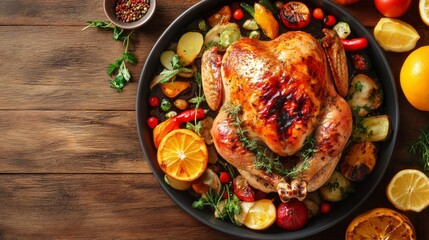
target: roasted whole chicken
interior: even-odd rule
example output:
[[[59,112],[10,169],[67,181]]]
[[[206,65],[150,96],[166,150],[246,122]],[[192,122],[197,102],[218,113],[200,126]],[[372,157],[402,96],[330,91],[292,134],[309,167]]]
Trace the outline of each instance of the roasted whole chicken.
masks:
[[[266,192],[278,192],[281,200],[286,201],[292,198],[304,199],[307,193],[316,190],[324,184],[333,172],[352,131],[352,114],[349,106],[343,98],[348,92],[348,73],[345,52],[336,33],[324,28],[325,35],[320,43],[310,34],[298,31],[289,31],[270,41],[262,41],[255,39],[243,38],[230,45],[224,52],[215,46],[204,52],[202,59],[202,77],[204,91],[209,107],[219,112],[214,121],[211,132],[215,146],[220,156],[237,168],[253,187]],[[280,165],[282,169],[293,169],[294,174],[285,174],[277,168],[267,169],[263,164]],[[249,148],[248,141],[257,143],[259,151]],[[238,107],[240,111],[230,111]],[[305,151],[312,153],[304,156]]]

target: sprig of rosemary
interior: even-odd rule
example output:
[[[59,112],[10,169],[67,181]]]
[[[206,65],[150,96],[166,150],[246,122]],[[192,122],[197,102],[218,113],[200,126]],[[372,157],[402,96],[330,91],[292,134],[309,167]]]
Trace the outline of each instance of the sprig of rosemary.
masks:
[[[429,174],[429,127],[424,128],[426,129],[420,129],[420,134],[416,140],[416,141],[412,143],[410,147],[408,152],[411,154],[418,155],[423,165],[423,167],[427,174]]]
[[[194,95],[197,95],[195,97],[188,100],[189,103],[191,103],[195,104],[195,109],[198,109],[202,103],[206,101],[203,91],[202,86],[202,80],[201,75],[198,71],[194,76],[194,79],[198,86],[198,92]],[[197,115],[195,115],[194,122],[195,123],[187,122],[185,127],[194,131],[199,134],[202,127],[202,122],[197,120]]]
[[[236,132],[240,140],[244,147],[255,154],[255,158],[254,162],[256,169],[263,169],[267,174],[275,172],[287,178],[295,178],[306,169],[309,167],[309,159],[316,151],[314,147],[315,143],[312,138],[308,138],[308,142],[312,145],[305,144],[302,150],[298,154],[301,158],[303,163],[298,166],[295,166],[289,169],[286,169],[280,160],[279,156],[275,156],[271,154],[268,154],[267,148],[260,146],[255,140],[249,139],[246,135],[246,131],[242,127],[243,122],[240,118],[241,106],[234,106],[230,101],[226,106],[225,112],[226,110],[228,117],[232,119],[232,126],[236,128]]]
[[[129,51],[130,36],[132,35],[133,31],[129,32],[128,34],[122,29],[116,26],[109,22],[95,20],[87,21],[88,25],[81,30],[85,30],[88,28],[113,29],[113,39],[116,41],[122,41],[125,48],[122,56],[116,59],[114,63],[108,65],[107,71],[107,75],[111,77],[116,73],[116,75],[113,80],[109,80],[110,86],[111,87],[117,90],[117,92],[121,92],[124,87],[131,79],[131,75],[126,65],[126,62],[136,65],[137,61],[136,57]]]

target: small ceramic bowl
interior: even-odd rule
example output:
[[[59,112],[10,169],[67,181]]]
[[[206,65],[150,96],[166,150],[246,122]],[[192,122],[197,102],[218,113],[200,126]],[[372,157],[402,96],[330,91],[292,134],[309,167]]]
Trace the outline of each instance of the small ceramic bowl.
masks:
[[[150,6],[148,10],[142,18],[136,21],[129,22],[125,22],[118,19],[116,16],[115,10],[118,0],[104,0],[104,11],[108,19],[114,24],[118,27],[122,28],[123,29],[133,29],[138,28],[148,23],[149,21],[153,16],[155,12],[156,6],[156,0],[149,0],[149,4]]]

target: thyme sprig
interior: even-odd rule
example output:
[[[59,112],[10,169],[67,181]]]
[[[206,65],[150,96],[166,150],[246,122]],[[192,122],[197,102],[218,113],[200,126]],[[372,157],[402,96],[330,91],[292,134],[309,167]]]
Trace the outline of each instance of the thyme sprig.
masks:
[[[416,140],[416,141],[412,143],[409,149],[409,154],[419,155],[419,157],[423,165],[423,167],[427,174],[429,174],[429,127],[424,128],[426,129],[420,129],[420,134]]]
[[[201,75],[198,71],[194,76],[194,79],[198,86],[198,92],[197,92],[195,97],[188,100],[189,103],[191,103],[195,104],[195,109],[198,109],[202,103],[206,101],[203,91],[202,86],[202,80]],[[187,122],[185,127],[194,131],[199,134],[202,127],[202,122],[197,120],[197,115],[195,115],[194,122],[195,123]]]
[[[275,172],[287,178],[295,178],[306,169],[309,167],[309,159],[316,151],[314,147],[315,143],[313,140],[309,141],[312,145],[305,145],[298,155],[302,160],[302,164],[299,164],[299,166],[295,166],[288,169],[284,167],[278,155],[275,155],[268,152],[267,148],[260,146],[255,140],[249,139],[246,135],[246,131],[242,127],[243,122],[240,118],[241,106],[235,106],[230,102],[225,106],[228,117],[232,119],[232,126],[236,128],[236,132],[240,140],[244,147],[255,154],[255,158],[254,162],[256,169],[263,169],[267,174]]]

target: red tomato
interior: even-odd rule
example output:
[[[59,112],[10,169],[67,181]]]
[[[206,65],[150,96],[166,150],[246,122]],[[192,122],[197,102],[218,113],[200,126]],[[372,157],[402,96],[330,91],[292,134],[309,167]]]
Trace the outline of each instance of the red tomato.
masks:
[[[224,184],[228,184],[226,183],[230,182],[231,178],[229,174],[227,173],[229,172],[221,172],[219,178],[221,183]]]
[[[383,14],[384,16],[389,17],[399,17],[403,15],[409,8],[411,4],[412,0],[374,0],[375,5],[379,12]]]
[[[335,17],[332,15],[328,15],[324,18],[324,22],[326,26],[333,26],[335,25],[337,21]]]
[[[159,98],[155,96],[151,96],[149,99],[149,104],[153,107],[155,107],[159,105],[160,103],[160,102]]]
[[[245,178],[240,175],[240,176],[237,177],[233,179],[233,191],[236,196],[241,200],[247,202],[251,202],[255,201],[255,195],[253,190],[250,186]]]
[[[315,8],[313,11],[313,18],[314,18],[318,20],[323,20],[324,16],[324,13],[322,9],[320,8]]]
[[[233,14],[234,19],[236,20],[240,20],[244,18],[244,14],[242,9],[240,8],[239,8],[235,10]]]
[[[155,117],[150,117],[147,119],[147,123],[149,127],[153,129],[154,128],[158,125],[158,121],[160,121]]]
[[[286,203],[282,203],[278,206],[277,211],[277,215],[276,222],[277,226],[289,231],[292,231],[300,229],[305,225],[308,219],[308,209],[304,203],[294,198]]]
[[[329,213],[331,210],[331,205],[329,203],[323,202],[325,203],[322,203],[320,207],[320,211],[325,214]]]

